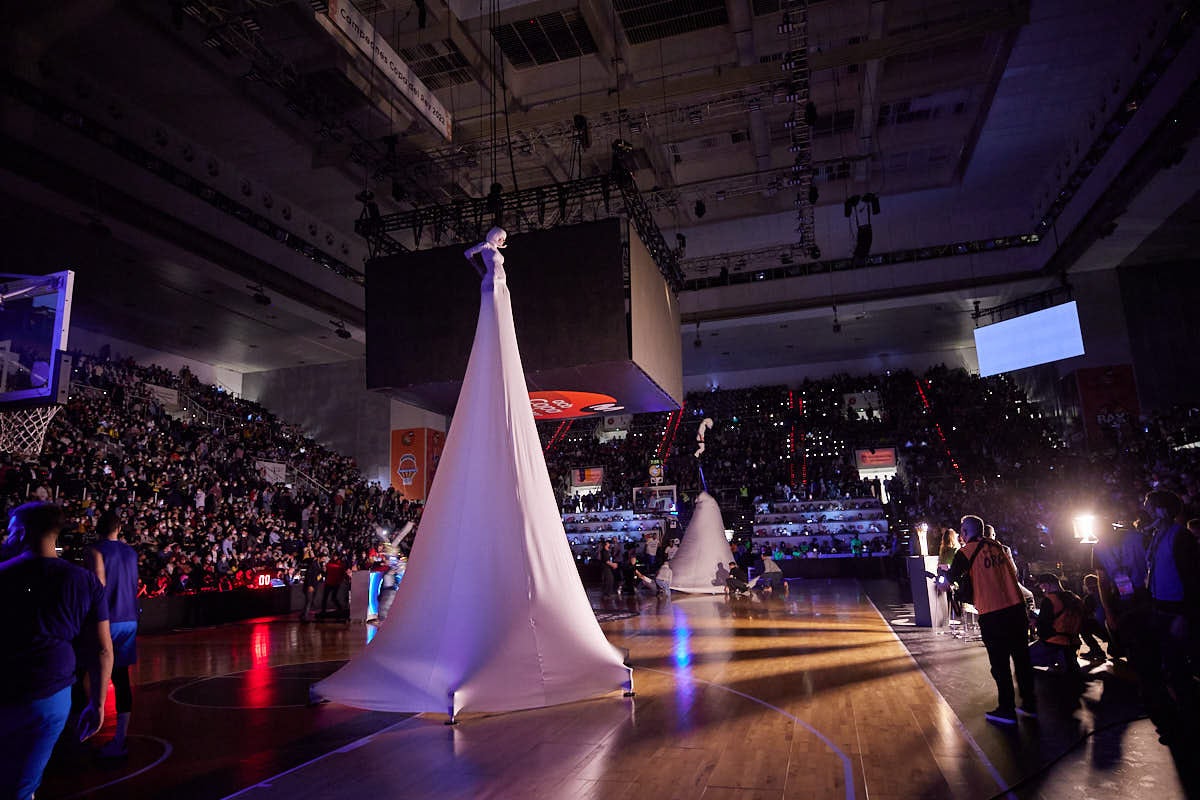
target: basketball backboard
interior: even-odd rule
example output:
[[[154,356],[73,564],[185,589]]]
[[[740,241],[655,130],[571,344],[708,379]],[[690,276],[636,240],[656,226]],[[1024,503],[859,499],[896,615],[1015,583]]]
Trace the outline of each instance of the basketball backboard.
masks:
[[[71,270],[40,276],[0,274],[0,405],[63,403],[69,386],[69,375],[60,374],[70,361],[64,361],[63,354],[68,346],[74,274]]]

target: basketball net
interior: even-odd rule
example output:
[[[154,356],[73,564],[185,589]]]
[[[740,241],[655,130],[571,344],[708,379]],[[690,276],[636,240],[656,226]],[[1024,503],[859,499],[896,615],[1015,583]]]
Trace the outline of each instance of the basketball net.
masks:
[[[29,458],[36,458],[41,453],[46,432],[50,423],[61,407],[57,405],[24,408],[0,409],[0,452],[16,454]]]

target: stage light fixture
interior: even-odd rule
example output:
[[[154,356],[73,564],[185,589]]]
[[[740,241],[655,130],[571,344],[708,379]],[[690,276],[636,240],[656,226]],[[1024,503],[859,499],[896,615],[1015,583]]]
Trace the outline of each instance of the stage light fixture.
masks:
[[[694,214],[697,219],[703,218],[706,213],[706,206],[703,200],[697,200],[694,206]]]
[[[248,284],[247,288],[251,289],[253,293],[252,296],[255,302],[260,305],[265,306],[271,305],[271,298],[265,294],[264,287],[260,284],[256,285]]]
[[[876,215],[880,213],[880,204],[878,195],[874,193],[867,193],[862,196],[862,201],[869,204],[872,215]]]
[[[330,320],[330,322],[334,328],[335,335],[342,339],[348,339],[352,338],[351,332],[347,329],[344,321],[336,320]]]
[[[1077,514],[1073,519],[1073,535],[1084,544],[1094,544],[1099,543],[1097,518],[1093,513]]]
[[[590,149],[592,142],[590,132],[590,127],[588,118],[582,114],[576,114],[573,118],[573,123],[581,148],[585,150]]]
[[[810,247],[809,254],[810,258],[814,260],[819,260],[822,255],[820,248],[815,243]]]
[[[860,195],[853,195],[844,200],[844,216],[847,218],[851,217],[854,211],[860,203],[861,199]]]

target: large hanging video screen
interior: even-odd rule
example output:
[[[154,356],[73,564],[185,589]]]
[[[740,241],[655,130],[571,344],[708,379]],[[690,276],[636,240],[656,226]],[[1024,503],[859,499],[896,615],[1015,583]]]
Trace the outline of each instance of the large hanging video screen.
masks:
[[[1085,353],[1076,302],[1070,301],[1053,307],[975,329],[974,333],[980,374],[984,377],[1078,356]]]

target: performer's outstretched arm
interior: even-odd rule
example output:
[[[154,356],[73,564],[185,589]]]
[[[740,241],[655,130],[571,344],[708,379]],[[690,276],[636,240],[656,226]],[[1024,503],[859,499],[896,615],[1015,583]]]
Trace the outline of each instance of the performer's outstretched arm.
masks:
[[[463,252],[464,256],[475,269],[478,275],[482,278],[485,274],[485,269],[475,257],[489,245],[485,242],[474,246]]]

